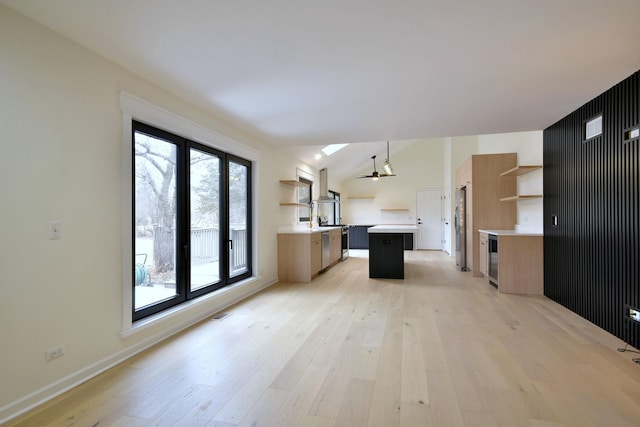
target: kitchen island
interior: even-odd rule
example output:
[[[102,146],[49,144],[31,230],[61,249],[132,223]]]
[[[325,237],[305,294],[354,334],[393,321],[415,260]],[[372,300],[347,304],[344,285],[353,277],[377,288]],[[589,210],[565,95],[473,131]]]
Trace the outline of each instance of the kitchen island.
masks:
[[[414,225],[379,225],[368,228],[369,246],[369,278],[378,278],[404,279],[404,235],[409,233],[414,234],[418,231],[418,227]]]

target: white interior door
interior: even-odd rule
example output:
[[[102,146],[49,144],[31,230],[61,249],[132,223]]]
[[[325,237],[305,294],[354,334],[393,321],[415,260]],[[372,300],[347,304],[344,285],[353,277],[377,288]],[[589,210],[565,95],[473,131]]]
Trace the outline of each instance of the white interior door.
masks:
[[[451,192],[451,188],[448,187],[444,189],[442,200],[443,212],[443,242],[442,249],[451,255],[452,253],[452,213]]]
[[[416,211],[417,215],[418,237],[417,249],[432,249],[440,250],[443,248],[442,209],[442,191],[439,189],[431,189],[427,190],[417,190],[417,202]]]

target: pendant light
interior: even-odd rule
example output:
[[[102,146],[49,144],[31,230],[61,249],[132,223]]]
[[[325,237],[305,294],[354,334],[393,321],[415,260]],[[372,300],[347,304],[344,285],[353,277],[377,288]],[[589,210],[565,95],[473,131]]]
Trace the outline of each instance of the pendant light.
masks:
[[[386,175],[390,175],[390,176],[394,175],[393,173],[393,169],[389,161],[390,156],[389,155],[389,141],[387,141],[387,158],[384,163],[383,168],[384,172],[385,170]]]

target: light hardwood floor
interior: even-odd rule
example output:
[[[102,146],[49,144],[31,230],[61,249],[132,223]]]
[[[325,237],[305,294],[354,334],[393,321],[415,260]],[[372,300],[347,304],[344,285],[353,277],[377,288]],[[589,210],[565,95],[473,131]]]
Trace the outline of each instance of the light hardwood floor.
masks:
[[[237,425],[296,426],[636,426],[640,425],[640,367],[630,360],[638,354],[615,351],[625,343],[544,297],[499,294],[484,280],[456,271],[453,260],[440,252],[406,251],[406,280],[368,279],[368,259],[353,256],[308,284],[281,283],[224,311],[231,314],[222,320],[209,319],[160,344],[9,424],[35,426],[233,426]]]

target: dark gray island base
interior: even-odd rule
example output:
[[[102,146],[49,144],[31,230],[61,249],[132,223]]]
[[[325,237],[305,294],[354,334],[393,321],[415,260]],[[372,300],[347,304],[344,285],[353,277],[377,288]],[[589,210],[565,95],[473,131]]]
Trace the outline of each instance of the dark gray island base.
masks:
[[[417,231],[417,227],[413,226],[376,226],[368,229],[369,245],[369,278],[404,279],[404,265],[405,233],[413,233]]]
[[[349,249],[369,249],[368,229],[374,226],[372,225],[349,225]],[[414,250],[414,232],[404,232],[404,250]]]

